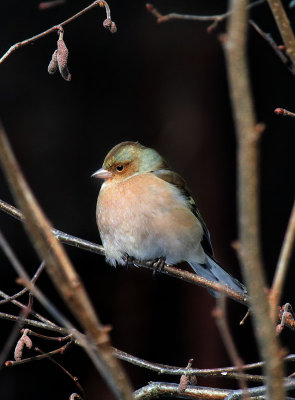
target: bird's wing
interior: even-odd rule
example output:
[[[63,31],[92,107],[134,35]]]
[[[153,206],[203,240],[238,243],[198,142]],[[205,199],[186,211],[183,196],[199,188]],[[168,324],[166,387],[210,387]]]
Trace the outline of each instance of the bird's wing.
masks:
[[[202,226],[204,234],[201,243],[204,250],[207,255],[213,256],[213,251],[210,238],[210,234],[201,215],[189,190],[184,180],[180,175],[175,172],[171,170],[165,169],[161,169],[151,172],[156,176],[161,179],[177,187],[182,193],[186,199],[189,207],[192,212],[200,222]]]

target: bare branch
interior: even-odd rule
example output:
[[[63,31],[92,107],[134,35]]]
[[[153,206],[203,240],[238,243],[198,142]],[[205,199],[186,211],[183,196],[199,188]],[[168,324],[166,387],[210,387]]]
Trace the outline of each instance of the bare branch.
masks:
[[[231,15],[231,11],[226,12],[222,14],[209,16],[191,15],[187,14],[171,13],[165,15],[160,12],[155,8],[153,4],[147,2],[146,9],[156,18],[158,23],[166,22],[172,20],[178,19],[179,20],[202,21],[213,21],[213,24],[208,27],[209,32],[214,28],[216,28],[219,23],[227,18]],[[248,10],[259,5],[265,3],[266,0],[258,0],[246,6]]]
[[[197,399],[195,398],[204,399],[225,399],[228,395],[234,391],[223,389],[215,389],[207,387],[188,386],[185,392],[179,393],[177,384],[169,383],[155,382],[150,383],[150,384],[139,389],[134,392],[134,398],[137,400],[146,400],[163,396],[175,397],[187,399]]]
[[[254,327],[262,358],[266,361],[265,372],[267,379],[267,395],[269,399],[284,400],[283,380],[283,368],[280,349],[276,336],[274,324],[270,316],[270,309],[267,297],[264,290],[266,286],[261,257],[259,222],[258,190],[259,186],[259,155],[258,142],[261,132],[258,132],[254,113],[250,81],[247,62],[246,43],[248,20],[247,7],[247,0],[231,0],[230,6],[233,13],[229,20],[228,35],[225,46],[231,98],[235,122],[238,145],[238,205],[239,227],[239,238],[241,245],[241,256],[244,276],[249,293],[249,300],[251,304],[251,313],[254,318]]]
[[[186,399],[203,399],[220,400],[224,399],[229,400],[238,400],[243,398],[243,391],[241,390],[215,389],[215,388],[192,386],[188,386],[185,392],[178,393],[178,384],[157,382],[151,382],[150,384],[141,388],[134,393],[135,400],[147,400],[154,398],[165,396],[174,397],[178,397]],[[257,398],[258,396],[265,395],[267,389],[266,385],[249,389],[249,393],[252,398]],[[295,388],[295,380],[288,379],[284,386],[287,390],[291,390]]]
[[[5,365],[6,367],[10,367],[26,363],[33,361],[38,361],[56,354],[63,354],[66,349],[71,345],[74,343],[71,341],[70,341],[63,346],[57,349],[51,351],[47,353],[45,353],[38,355],[26,358],[13,361],[12,360],[6,361]]]
[[[97,0],[82,10],[66,20],[50,28],[43,32],[32,37],[17,43],[10,47],[8,51],[0,58],[0,64],[8,58],[12,53],[21,48],[40,39],[41,39],[50,34],[59,31],[61,27],[62,27],[78,18],[96,6],[105,7],[106,13],[107,18],[111,19],[111,15],[110,10],[108,3],[104,0]]]
[[[120,350],[114,348],[114,354],[121,360],[123,360],[137,366],[151,370],[158,373],[160,375],[164,374],[167,375],[190,375],[206,377],[215,377],[224,378],[239,379],[241,375],[238,373],[238,368],[236,367],[219,368],[209,369],[202,369],[182,367],[171,366],[167,365],[150,362],[134,356]],[[244,374],[243,373],[244,377],[249,381],[259,382],[263,382],[266,377],[259,375]],[[246,365],[242,365],[241,369],[244,371],[249,369],[260,368],[263,366],[264,362],[259,362]],[[295,355],[289,356],[291,361],[295,361]]]
[[[82,395],[86,398],[86,395],[84,390],[80,383],[78,382],[78,378],[74,376],[63,366],[53,358],[51,356],[48,352],[47,354],[48,356],[47,358],[54,364],[62,370],[75,384],[80,391]],[[36,351],[42,354],[46,354],[39,348],[35,347],[35,351]],[[82,399],[78,394],[76,397],[77,398]],[[73,399],[75,398],[74,396]]]
[[[5,300],[0,300],[0,305],[10,302],[13,300],[14,300],[19,297],[28,292],[28,288],[25,288],[23,289],[14,295],[6,297]],[[32,283],[35,283],[38,278],[43,270],[45,266],[44,262],[42,262],[31,280]],[[0,292],[0,297],[2,294],[0,290]],[[0,234],[1,236],[1,232],[0,230]]]
[[[66,335],[69,333],[68,329],[60,327],[56,325],[46,323],[26,318],[23,318],[23,322],[27,325],[32,326],[39,328],[44,329]],[[19,316],[17,316],[6,313],[0,312],[0,319],[4,319],[9,320],[15,322],[19,321],[22,318]]]

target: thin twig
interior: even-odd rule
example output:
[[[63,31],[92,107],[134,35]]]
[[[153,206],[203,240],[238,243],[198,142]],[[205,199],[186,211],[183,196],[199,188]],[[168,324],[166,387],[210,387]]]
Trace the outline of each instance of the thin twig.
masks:
[[[18,317],[17,321],[3,346],[3,348],[0,355],[0,368],[1,368],[8,355],[10,351],[14,345],[16,340],[23,325],[25,324],[26,318],[30,312],[30,308],[29,304],[26,308],[22,309],[20,314]]]
[[[73,376],[70,372],[57,361],[53,358],[50,356],[52,355],[51,353],[47,353],[48,356],[47,358],[54,364],[60,368],[75,384],[83,396],[86,397],[86,394],[83,388],[79,382],[77,377]],[[35,351],[45,355],[46,353],[44,352],[39,348],[35,347]],[[66,349],[65,348],[61,354],[63,354],[63,353]],[[68,342],[71,343],[73,342]]]
[[[97,6],[104,6],[106,10],[106,15],[108,19],[111,19],[111,15],[110,10],[108,3],[104,0],[97,0],[82,10],[66,20],[34,36],[22,41],[15,44],[11,46],[7,52],[0,58],[0,64],[8,58],[12,53],[18,49],[36,41],[43,38],[51,33],[59,31],[60,28],[73,21],[93,8]]]
[[[217,305],[214,311],[214,315],[216,319],[216,322],[224,344],[231,361],[238,371],[240,375],[238,380],[240,388],[244,393],[245,398],[249,397],[248,389],[245,377],[243,371],[243,362],[239,355],[237,350],[229,328],[226,317],[226,299],[223,295],[217,298]]]
[[[208,369],[198,369],[194,368],[178,367],[155,363],[147,361],[129,354],[118,349],[114,348],[114,353],[119,359],[140,367],[148,369],[158,373],[160,375],[164,374],[167,375],[192,375],[206,377],[212,377],[227,378],[238,379],[240,376],[240,374],[236,372],[238,371],[237,367],[220,368]],[[260,375],[244,374],[245,378],[250,381],[261,382],[265,381],[265,377]],[[243,371],[249,369],[260,368],[263,366],[263,362],[261,362],[241,366]]]
[[[41,329],[45,329],[50,331],[60,333],[58,334],[63,334],[67,335],[69,334],[69,330],[65,328],[50,324],[30,319],[27,318],[23,319],[23,320],[26,325],[33,326]],[[21,319],[20,316],[16,316],[11,314],[0,312],[0,319],[4,319],[9,320],[15,322],[19,321]]]
[[[179,20],[202,21],[213,21],[213,23],[208,29],[209,31],[216,27],[219,23],[227,18],[231,15],[231,11],[228,11],[222,14],[207,16],[194,15],[184,14],[175,13],[163,14],[156,9],[153,4],[147,3],[146,6],[147,10],[156,18],[158,23],[166,22],[172,20],[178,19]],[[261,4],[265,3],[265,0],[257,0],[247,6],[247,10],[253,8]]]
[[[294,248],[295,234],[295,201],[294,201],[292,209],[287,228],[283,242],[276,269],[271,289],[271,297],[272,315],[274,320],[277,314],[277,310],[280,301],[282,290],[285,280],[288,266],[291,255]]]
[[[0,300],[0,305],[2,305],[6,303],[11,302],[17,298],[28,292],[28,288],[25,288],[23,289],[17,293],[4,299],[5,300]],[[31,280],[32,283],[35,283],[38,278],[43,270],[45,266],[45,264],[46,263],[42,262]],[[1,293],[0,293],[1,296],[3,294]]]
[[[55,327],[57,327],[58,326],[48,319],[43,317],[43,316],[31,309],[30,314],[33,316],[38,319],[42,322],[48,325]],[[14,300],[10,300],[10,302],[18,307],[23,309],[27,307],[22,303],[18,301],[13,299]],[[8,299],[11,297],[7,295],[7,294],[0,290],[0,296],[6,299]]]
[[[274,111],[275,114],[285,116],[290,116],[294,118],[295,117],[295,113],[290,111],[283,108],[276,108]]]
[[[286,65],[293,75],[295,75],[295,67],[291,62],[290,60],[284,53],[273,39],[271,35],[269,33],[265,33],[254,21],[250,19],[249,23],[261,36],[271,47],[274,51],[277,56],[279,57],[282,62],[282,63]]]
[[[262,359],[266,361],[264,370],[267,377],[267,395],[269,399],[284,400],[283,369],[280,347],[276,336],[274,324],[270,316],[269,302],[264,290],[266,286],[262,262],[260,241],[259,218],[259,149],[258,142],[262,131],[257,131],[257,126],[253,104],[247,58],[246,44],[248,21],[247,0],[230,0],[230,7],[233,12],[229,20],[227,39],[225,45],[227,60],[228,77],[238,145],[238,202],[239,238],[241,245],[240,255],[242,260],[243,272],[249,294],[249,300],[251,304],[251,314],[254,319],[254,328]]]
[[[10,367],[26,363],[33,361],[38,361],[47,358],[56,354],[63,354],[66,349],[71,345],[74,343],[71,341],[69,342],[68,342],[63,346],[59,348],[46,353],[42,353],[42,354],[26,358],[23,359],[18,361],[9,360],[5,362],[5,366],[8,367]]]
[[[39,338],[52,341],[56,341],[60,342],[74,338],[73,337],[73,335],[71,334],[65,336],[61,336],[55,337],[57,336],[51,336],[43,335],[39,333],[33,331],[29,329],[27,329],[27,334],[30,335],[35,336]]]

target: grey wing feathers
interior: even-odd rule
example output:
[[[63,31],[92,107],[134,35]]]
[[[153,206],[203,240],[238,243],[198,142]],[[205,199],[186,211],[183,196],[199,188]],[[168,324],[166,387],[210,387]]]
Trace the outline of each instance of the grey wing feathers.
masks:
[[[207,255],[213,256],[213,251],[210,238],[210,234],[200,213],[196,206],[195,202],[183,178],[177,173],[168,169],[162,169],[154,171],[153,170],[153,174],[167,182],[179,188],[187,200],[188,206],[192,212],[200,222],[202,226],[204,234],[201,243],[204,250]]]

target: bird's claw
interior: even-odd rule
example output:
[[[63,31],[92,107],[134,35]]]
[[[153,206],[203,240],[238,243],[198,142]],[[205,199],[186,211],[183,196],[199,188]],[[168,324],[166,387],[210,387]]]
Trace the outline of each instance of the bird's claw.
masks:
[[[130,256],[127,254],[125,254],[123,258],[125,263],[125,265],[128,271],[129,268],[134,266],[134,257]]]
[[[160,257],[160,258],[153,260],[151,266],[152,264],[153,270],[153,278],[157,272],[161,272],[164,268],[166,260],[166,258],[164,257]]]

